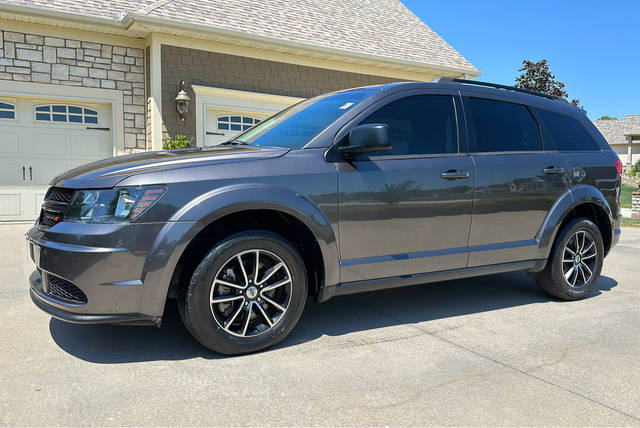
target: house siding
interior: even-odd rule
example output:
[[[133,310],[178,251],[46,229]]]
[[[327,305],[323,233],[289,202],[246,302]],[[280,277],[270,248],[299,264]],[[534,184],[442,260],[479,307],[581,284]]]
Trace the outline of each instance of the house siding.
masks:
[[[144,60],[144,50],[135,48],[90,42],[74,39],[45,36],[36,34],[6,31],[0,31],[0,79],[69,86],[118,90],[122,92],[124,104],[125,150],[145,149],[145,130],[146,114]]]
[[[179,118],[173,101],[179,90],[180,81],[185,80],[185,88],[193,101],[196,95],[190,88],[191,84],[237,90],[307,98],[319,94],[354,87],[394,82],[399,80],[385,77],[339,71],[258,59],[173,46],[163,45],[161,49],[162,61],[162,109],[165,134],[163,139],[179,134],[186,135],[191,141],[195,141],[196,126],[194,113],[191,109],[183,123]]]

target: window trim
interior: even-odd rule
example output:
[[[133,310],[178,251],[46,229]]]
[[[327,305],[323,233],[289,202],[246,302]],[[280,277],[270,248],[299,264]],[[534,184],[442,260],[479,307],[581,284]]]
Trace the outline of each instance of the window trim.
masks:
[[[101,115],[97,108],[93,108],[81,105],[69,104],[39,104],[33,106],[33,120],[35,124],[52,124],[65,125],[88,126],[99,126],[101,123]],[[56,113],[62,115],[63,113],[66,117],[66,121],[54,121],[52,115]],[[80,122],[73,122],[69,121],[69,115],[74,116],[80,116],[83,120]],[[64,112],[53,112],[53,106],[64,106],[67,110]],[[37,119],[37,113],[44,114],[49,114],[50,120]],[[69,107],[73,107],[81,109],[81,113],[69,113]],[[85,122],[85,117],[95,117],[97,122]],[[48,112],[36,110],[41,107],[50,107]],[[85,113],[86,109],[97,112],[95,115]]]
[[[246,115],[243,113],[234,114],[236,113],[232,114],[216,115],[216,131],[241,132],[243,132],[262,122],[264,119],[259,118],[255,116],[250,115]],[[249,128],[241,129],[248,124],[245,124],[244,120],[245,118],[252,119],[252,124]],[[228,125],[228,129],[222,129],[219,127],[221,124],[220,119],[225,118],[229,119],[221,125]],[[238,123],[231,122],[230,117],[240,117],[241,121]],[[238,125],[242,128],[238,130],[232,130],[230,125]]]
[[[0,100],[0,103],[6,104],[11,106],[12,108],[13,109],[9,109],[0,107],[0,111],[4,111],[13,112],[13,118],[0,118],[0,120],[12,121],[16,121],[18,117],[17,110],[17,105],[14,103],[2,100]]]
[[[338,152],[338,148],[340,144],[350,131],[357,126],[366,118],[375,111],[397,100],[414,96],[428,95],[448,96],[452,98],[454,112],[458,146],[458,151],[454,153],[418,154],[392,155],[360,155],[355,158],[353,162],[379,161],[415,159],[426,158],[439,158],[450,157],[469,156],[468,149],[468,136],[460,92],[457,90],[437,89],[408,89],[392,93],[377,100],[365,108],[338,130],[333,139],[333,143],[325,152],[325,160],[332,163],[337,162],[345,162]]]

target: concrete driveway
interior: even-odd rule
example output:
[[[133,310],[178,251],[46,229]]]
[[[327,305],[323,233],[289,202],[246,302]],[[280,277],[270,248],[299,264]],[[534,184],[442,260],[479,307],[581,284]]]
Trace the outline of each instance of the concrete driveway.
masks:
[[[32,268],[23,238],[27,225],[2,225],[0,231],[3,249],[0,255],[0,425],[8,425],[402,425],[640,425],[640,229],[624,229],[620,243],[609,256],[596,291],[587,300],[569,303],[550,300],[538,291],[533,281],[520,272],[337,298],[323,304],[310,304],[292,335],[276,349],[249,356],[223,358],[207,351],[190,337],[179,320],[174,306],[169,306],[162,327],[75,326],[52,319],[29,302],[26,279]]]

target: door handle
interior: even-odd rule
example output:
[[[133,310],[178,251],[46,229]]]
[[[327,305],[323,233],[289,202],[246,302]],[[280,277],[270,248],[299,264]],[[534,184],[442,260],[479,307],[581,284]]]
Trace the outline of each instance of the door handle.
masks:
[[[545,174],[563,174],[565,173],[565,169],[563,168],[559,168],[551,166],[549,167],[543,169],[545,170],[543,170]]]
[[[25,181],[26,180],[25,175],[26,169],[24,165],[22,168],[22,173],[23,181]]]
[[[469,178],[470,175],[469,172],[456,170],[449,170],[441,173],[441,178],[449,180],[460,179]]]
[[[30,165],[29,169],[30,177],[30,181],[34,180],[33,179],[32,168]]]

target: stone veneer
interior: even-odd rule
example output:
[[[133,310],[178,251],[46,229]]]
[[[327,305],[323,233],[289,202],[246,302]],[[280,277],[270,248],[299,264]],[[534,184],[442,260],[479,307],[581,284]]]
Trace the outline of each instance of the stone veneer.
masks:
[[[632,218],[636,219],[640,219],[640,190],[632,192]]]
[[[123,94],[124,106],[125,150],[129,152],[145,148],[146,133],[145,68],[144,50],[140,49],[69,39],[6,31],[0,31],[0,79],[62,85],[121,90]]]

